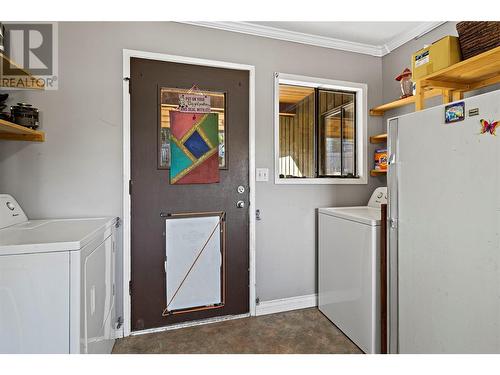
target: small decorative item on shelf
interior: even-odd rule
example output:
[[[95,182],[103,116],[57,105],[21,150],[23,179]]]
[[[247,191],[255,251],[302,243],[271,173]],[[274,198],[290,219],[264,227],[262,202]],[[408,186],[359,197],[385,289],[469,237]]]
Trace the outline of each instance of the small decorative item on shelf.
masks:
[[[400,98],[405,98],[411,96],[413,96],[413,83],[411,79],[412,77],[412,72],[407,68],[405,68],[402,73],[398,75],[395,79],[395,80],[400,82],[401,90],[402,94]]]
[[[23,103],[17,103],[17,106],[11,106],[11,121],[19,125],[27,127],[33,129],[37,129],[39,125],[39,112],[37,108],[33,108],[31,104]]]
[[[375,152],[374,156],[375,162],[374,169],[378,171],[386,171],[387,169],[387,149],[377,149]]]

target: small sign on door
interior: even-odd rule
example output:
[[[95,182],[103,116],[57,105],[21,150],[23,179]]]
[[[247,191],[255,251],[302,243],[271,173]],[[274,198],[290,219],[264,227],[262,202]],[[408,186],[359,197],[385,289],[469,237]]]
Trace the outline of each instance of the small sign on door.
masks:
[[[179,111],[183,112],[206,113],[211,113],[211,99],[209,95],[197,94],[179,94]]]

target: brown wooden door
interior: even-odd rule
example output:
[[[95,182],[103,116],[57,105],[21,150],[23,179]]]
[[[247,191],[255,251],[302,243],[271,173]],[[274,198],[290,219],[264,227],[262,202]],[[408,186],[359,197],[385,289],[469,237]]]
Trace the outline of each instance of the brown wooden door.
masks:
[[[210,317],[245,313],[249,312],[249,218],[248,214],[249,196],[249,152],[248,145],[249,107],[249,73],[245,71],[132,58],[130,83],[131,115],[131,251],[131,296],[132,330],[139,330]],[[224,279],[225,297],[223,307],[163,316],[162,312],[166,306],[165,241],[165,217],[160,217],[162,213],[216,212],[225,212],[225,275]],[[195,85],[205,93],[213,94],[211,107],[219,114],[219,140],[224,142],[224,158],[219,154],[220,183],[171,185],[169,179],[168,160],[168,111],[175,107],[175,100],[180,92],[191,89]],[[245,208],[237,208],[237,201],[244,201]]]

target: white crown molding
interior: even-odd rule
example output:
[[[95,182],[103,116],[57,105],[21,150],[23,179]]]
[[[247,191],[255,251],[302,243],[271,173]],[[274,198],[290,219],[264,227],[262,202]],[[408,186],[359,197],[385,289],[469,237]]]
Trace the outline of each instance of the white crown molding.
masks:
[[[376,56],[382,56],[382,51],[381,47],[367,44],[353,42],[315,35],[291,31],[282,29],[243,22],[182,22],[184,23],[194,25],[247,34],[270,38],[316,46]]]
[[[423,22],[417,27],[405,33],[400,35],[383,45],[373,45],[348,41],[344,40],[297,32],[266,26],[254,24],[247,22],[211,22],[207,21],[193,22],[185,21],[181,23],[210,28],[253,35],[275,39],[317,46],[369,55],[378,57],[382,57],[403,44],[411,40],[423,35],[444,23],[445,22]]]
[[[384,50],[384,55],[389,53],[404,44],[412,40],[417,39],[445,23],[444,21],[442,22],[422,22],[421,24],[409,31],[401,34],[397,36],[388,42],[383,46]]]

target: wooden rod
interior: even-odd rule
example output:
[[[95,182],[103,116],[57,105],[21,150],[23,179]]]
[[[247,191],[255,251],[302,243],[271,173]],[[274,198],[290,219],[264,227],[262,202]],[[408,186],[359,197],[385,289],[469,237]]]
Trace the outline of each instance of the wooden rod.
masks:
[[[193,312],[206,310],[210,310],[219,308],[223,308],[224,306],[222,303],[221,305],[209,306],[205,306],[194,308],[184,310],[168,311],[165,313],[161,315],[164,316],[173,315],[177,315],[179,314]]]
[[[456,101],[463,100],[464,96],[464,93],[461,91],[453,91],[452,94],[452,101]]]
[[[418,111],[424,109],[424,104],[425,106],[424,99],[424,89],[422,86],[422,82],[417,80],[416,85],[415,105],[415,110]]]

